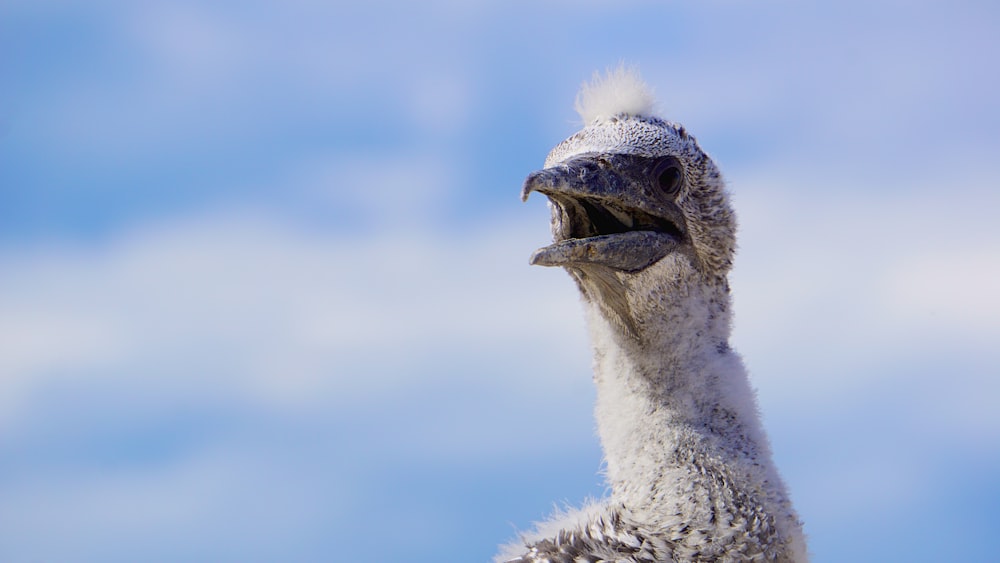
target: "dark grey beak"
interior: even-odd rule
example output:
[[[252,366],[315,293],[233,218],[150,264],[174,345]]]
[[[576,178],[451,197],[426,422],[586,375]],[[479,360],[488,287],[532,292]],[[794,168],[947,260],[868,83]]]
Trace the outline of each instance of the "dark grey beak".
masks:
[[[672,201],[657,197],[645,182],[644,172],[633,160],[615,155],[609,158],[598,155],[583,155],[547,169],[534,172],[527,177],[521,192],[521,200],[526,200],[532,191],[547,195],[553,207],[553,231],[555,244],[537,250],[531,257],[531,264],[546,266],[578,266],[600,265],[620,271],[635,272],[644,269],[674,251],[686,238],[686,226],[679,209]]]

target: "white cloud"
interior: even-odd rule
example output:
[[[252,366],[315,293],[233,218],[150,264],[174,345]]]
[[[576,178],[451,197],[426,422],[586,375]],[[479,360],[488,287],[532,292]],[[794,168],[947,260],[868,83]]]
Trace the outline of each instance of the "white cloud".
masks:
[[[210,214],[135,230],[102,248],[41,248],[1,256],[3,271],[14,272],[0,281],[0,330],[19,346],[1,360],[6,433],[17,433],[19,416],[32,411],[40,390],[75,380],[114,392],[126,381],[141,382],[143,393],[130,399],[156,403],[202,401],[279,413],[314,413],[408,398],[435,403],[440,416],[417,417],[406,429],[421,456],[476,451],[485,456],[548,444],[529,437],[538,429],[518,417],[498,427],[503,408],[555,408],[544,432],[561,432],[568,444],[590,438],[589,355],[574,287],[561,271],[527,267],[525,258],[548,237],[544,207],[528,205],[523,220],[496,218],[460,233],[427,224],[402,222],[361,239],[340,231],[316,232],[258,213]],[[746,357],[770,420],[799,416],[836,417],[865,397],[895,385],[908,387],[911,405],[942,404],[932,424],[949,431],[975,426],[978,436],[1000,435],[1000,420],[987,405],[966,412],[964,405],[981,403],[994,383],[982,379],[990,367],[967,364],[974,347],[1000,337],[991,289],[996,270],[982,258],[997,249],[996,235],[985,231],[973,242],[965,240],[964,217],[939,215],[933,191],[906,201],[872,197],[862,203],[804,196],[771,181],[767,190],[754,180],[743,185],[736,202],[743,220],[743,242],[733,281],[736,312],[735,345]],[[918,356],[958,366],[943,394],[926,374],[911,374]],[[445,406],[435,394],[446,388],[464,388],[466,405]]]
[[[987,188],[989,175],[952,178],[951,182],[968,187],[960,194],[941,194],[935,177],[903,194],[870,188],[844,193],[833,182],[812,180],[807,190],[794,187],[808,184],[800,180],[754,179],[740,184],[735,196],[742,223],[741,251],[734,271],[738,327],[749,325],[748,316],[765,328],[741,333],[742,338],[768,346],[772,353],[778,353],[785,337],[800,345],[810,338],[857,345],[853,353],[875,354],[919,345],[942,329],[976,340],[1000,336],[1000,324],[995,321],[1000,301],[991,289],[1000,279],[1000,272],[989,259],[1000,249],[1000,231],[987,226],[987,211],[999,202]],[[946,197],[977,202],[958,213],[943,203]],[[812,327],[805,333],[795,327]]]
[[[421,387],[429,376],[443,381],[485,359],[510,371],[509,388],[554,387],[587,378],[589,359],[574,287],[561,272],[526,266],[526,257],[548,237],[543,206],[525,206],[523,220],[493,219],[460,233],[441,225],[434,212],[453,190],[447,163],[417,157],[361,162],[306,163],[289,183],[304,191],[330,189],[328,197],[377,227],[362,239],[342,230],[318,232],[271,219],[264,212],[213,213],[135,230],[99,249],[45,247],[0,256],[9,275],[0,280],[0,331],[18,345],[0,360],[7,417],[48,378],[118,378],[123,373],[143,374],[155,364],[152,384],[181,389],[226,387],[268,405],[324,404],[330,397],[345,405],[354,397],[408,392]],[[994,294],[1000,273],[990,259],[1000,248],[1000,235],[984,221],[996,198],[976,176],[961,181],[980,203],[965,214],[942,213],[935,188],[919,189],[904,200],[889,194],[845,198],[835,187],[816,184],[805,194],[794,179],[737,178],[734,189],[742,223],[741,250],[733,277],[736,317],[735,345],[745,354],[768,406],[796,411],[814,403],[821,409],[829,396],[847,396],[901,377],[899,369],[909,369],[907,354],[933,346],[956,357],[999,337],[1000,302]],[[971,387],[976,374],[955,374],[960,388]],[[987,416],[986,424],[1000,427],[1000,421]]]
[[[1000,263],[996,259],[1000,254],[1000,236],[995,236],[993,240],[960,240],[966,238],[960,235],[939,242],[935,247],[905,257],[886,273],[881,290],[888,308],[899,318],[903,318],[917,324],[931,324],[957,328],[970,337],[978,336],[983,340],[997,336],[1000,314]]]
[[[350,487],[333,486],[323,491],[324,504],[315,503],[316,483],[343,481],[345,477],[335,473],[333,464],[309,464],[309,454],[274,444],[267,445],[285,455],[276,458],[260,454],[261,443],[250,442],[215,444],[212,450],[198,452],[186,459],[140,467],[75,467],[67,471],[46,470],[20,480],[16,489],[5,489],[5,505],[0,511],[6,541],[16,537],[18,542],[4,541],[5,555],[13,560],[81,560],[124,561],[130,560],[171,561],[181,556],[196,559],[226,559],[233,557],[246,561],[278,560],[321,533],[320,522],[329,521],[331,513],[356,511],[362,503]]]
[[[473,109],[473,89],[468,77],[454,72],[446,73],[438,71],[439,75],[430,73],[417,76],[409,90],[410,94],[411,112],[417,125],[425,131],[439,132],[453,132],[461,130],[468,126]]]
[[[370,388],[388,394],[436,373],[432,365],[473,365],[472,358],[504,346],[556,358],[538,357],[541,365],[558,365],[565,354],[571,354],[582,333],[571,284],[557,273],[530,269],[525,261],[532,248],[530,234],[543,234],[545,228],[527,229],[517,222],[492,225],[490,229],[457,235],[429,232],[393,232],[365,240],[342,235],[319,236],[259,218],[216,216],[136,232],[85,260],[14,256],[4,256],[4,270],[18,272],[0,282],[3,329],[23,344],[4,358],[3,395],[11,402],[29,385],[44,385],[45,378],[74,376],[96,378],[125,371],[141,376],[150,364],[158,366],[151,385],[202,387],[234,386],[263,400],[320,401],[325,392],[349,402],[353,393]],[[525,385],[533,376],[517,371],[509,379]],[[511,364],[526,367],[527,358]],[[570,362],[585,368],[587,361]],[[450,377],[445,369],[437,377]]]
[[[183,82],[174,84],[182,89],[197,81],[204,89],[212,84],[231,87],[234,76],[249,70],[262,48],[251,40],[252,30],[229,12],[181,2],[177,3],[153,3],[131,13],[130,25],[124,30],[132,35],[129,39],[142,50],[148,64],[153,65],[156,72],[166,74],[175,78],[184,78]]]
[[[360,151],[323,153],[293,164],[287,189],[331,210],[336,216],[349,218],[356,223],[363,223],[366,229],[381,232],[422,232],[442,221],[457,190],[456,166],[439,153],[386,154]]]

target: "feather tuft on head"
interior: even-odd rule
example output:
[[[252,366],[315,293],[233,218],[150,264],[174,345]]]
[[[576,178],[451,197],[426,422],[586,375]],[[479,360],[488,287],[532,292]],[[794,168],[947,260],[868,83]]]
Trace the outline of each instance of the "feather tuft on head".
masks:
[[[583,85],[577,96],[574,106],[586,125],[597,123],[621,115],[653,117],[655,101],[651,88],[641,79],[636,68],[622,65],[613,70],[608,70],[603,77],[597,71],[590,82]]]

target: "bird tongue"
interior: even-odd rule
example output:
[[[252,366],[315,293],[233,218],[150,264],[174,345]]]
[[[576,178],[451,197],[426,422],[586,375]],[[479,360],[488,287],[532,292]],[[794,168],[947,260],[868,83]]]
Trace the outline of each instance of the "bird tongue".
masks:
[[[630,232],[602,235],[579,239],[568,239],[540,249],[534,252],[530,259],[530,265],[553,266],[561,266],[591,264],[601,265],[619,270],[632,272],[644,269],[673,251],[679,243],[671,234],[652,231],[632,231]]]

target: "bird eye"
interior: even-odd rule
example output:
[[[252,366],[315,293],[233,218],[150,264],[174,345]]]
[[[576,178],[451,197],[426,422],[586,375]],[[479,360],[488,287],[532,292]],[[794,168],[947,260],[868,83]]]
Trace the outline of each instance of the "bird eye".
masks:
[[[674,195],[679,191],[683,178],[683,174],[679,163],[673,158],[668,158],[659,164],[655,169],[653,175],[660,189],[665,193],[669,195]]]

